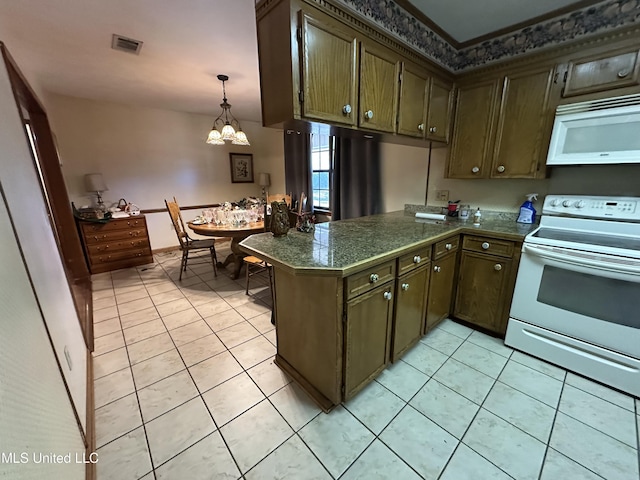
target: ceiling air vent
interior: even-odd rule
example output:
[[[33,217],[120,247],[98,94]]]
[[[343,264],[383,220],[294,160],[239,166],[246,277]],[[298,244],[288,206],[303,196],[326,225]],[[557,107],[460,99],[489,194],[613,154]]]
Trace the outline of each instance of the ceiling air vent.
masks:
[[[112,48],[116,50],[122,51],[138,55],[141,49],[143,42],[141,41],[122,36],[121,35],[113,34],[112,37]]]

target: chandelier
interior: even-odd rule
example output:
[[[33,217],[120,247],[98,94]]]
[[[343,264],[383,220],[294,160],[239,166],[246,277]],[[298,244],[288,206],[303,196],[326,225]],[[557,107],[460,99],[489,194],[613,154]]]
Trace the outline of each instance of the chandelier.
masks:
[[[222,109],[222,113],[215,120],[207,138],[206,143],[214,145],[224,145],[226,140],[235,145],[250,145],[246,135],[242,130],[239,123],[231,113],[231,106],[227,101],[225,87],[225,83],[230,77],[221,74],[216,76],[222,82],[223,92],[223,101],[220,105]]]

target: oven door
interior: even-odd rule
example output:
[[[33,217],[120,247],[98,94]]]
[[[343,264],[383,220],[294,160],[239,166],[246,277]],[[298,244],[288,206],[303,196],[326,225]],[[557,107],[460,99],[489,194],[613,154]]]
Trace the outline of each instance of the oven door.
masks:
[[[523,250],[510,314],[512,318],[608,349],[640,359],[640,311],[637,307],[640,296],[640,260],[603,254],[597,254],[569,249],[524,243]]]

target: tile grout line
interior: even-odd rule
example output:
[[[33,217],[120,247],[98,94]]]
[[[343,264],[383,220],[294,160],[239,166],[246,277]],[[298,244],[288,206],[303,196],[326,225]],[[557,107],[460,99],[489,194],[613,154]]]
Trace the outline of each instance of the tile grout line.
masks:
[[[551,428],[545,447],[541,468],[538,475],[538,480],[540,480],[545,466],[546,458],[550,447],[551,437],[552,439],[554,429],[556,424],[556,420],[558,416],[560,403],[562,399],[563,394],[567,376],[565,371],[564,381],[563,379],[561,388],[556,407],[555,406],[554,416],[551,424]]]

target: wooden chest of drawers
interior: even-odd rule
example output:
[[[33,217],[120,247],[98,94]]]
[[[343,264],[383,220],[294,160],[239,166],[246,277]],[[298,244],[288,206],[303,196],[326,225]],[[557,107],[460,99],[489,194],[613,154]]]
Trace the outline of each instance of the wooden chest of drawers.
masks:
[[[79,221],[79,229],[89,269],[94,274],[153,262],[145,217],[140,215],[134,217],[113,219],[106,223],[99,223],[83,221]]]

